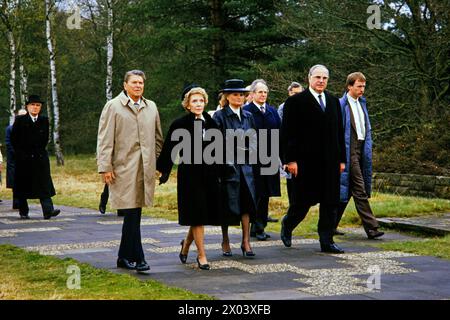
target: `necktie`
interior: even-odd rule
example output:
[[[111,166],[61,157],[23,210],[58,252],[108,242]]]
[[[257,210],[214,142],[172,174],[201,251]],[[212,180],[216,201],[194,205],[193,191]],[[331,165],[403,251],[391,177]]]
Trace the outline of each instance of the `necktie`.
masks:
[[[265,113],[265,109],[264,105],[260,107],[262,108],[260,109],[263,114]]]
[[[135,102],[134,105],[135,109],[138,110],[139,110],[139,103]]]
[[[324,113],[326,108],[324,103],[322,99],[322,95],[318,95],[319,101],[319,103],[323,111]]]

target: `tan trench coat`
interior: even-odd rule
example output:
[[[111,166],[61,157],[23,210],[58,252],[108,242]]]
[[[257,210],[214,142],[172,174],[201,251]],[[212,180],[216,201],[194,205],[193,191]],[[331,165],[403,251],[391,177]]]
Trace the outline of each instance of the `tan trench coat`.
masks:
[[[97,157],[98,173],[114,171],[116,179],[109,189],[110,193],[110,204],[113,209],[123,209],[140,208],[152,205],[155,187],[156,160],[162,148],[163,140],[158,110],[154,102],[142,97],[138,111],[133,105],[133,101],[123,92],[105,104],[100,118],[99,125],[97,147]]]

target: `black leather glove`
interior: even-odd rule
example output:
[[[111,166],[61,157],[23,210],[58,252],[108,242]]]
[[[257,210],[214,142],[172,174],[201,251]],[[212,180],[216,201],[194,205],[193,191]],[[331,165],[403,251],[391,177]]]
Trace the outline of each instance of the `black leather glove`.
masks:
[[[159,179],[159,185],[166,183],[168,181],[170,174],[171,173],[162,173]]]

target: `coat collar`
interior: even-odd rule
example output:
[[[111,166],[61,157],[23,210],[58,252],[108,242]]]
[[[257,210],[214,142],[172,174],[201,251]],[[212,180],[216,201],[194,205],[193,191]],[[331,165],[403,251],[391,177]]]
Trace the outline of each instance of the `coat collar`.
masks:
[[[131,101],[133,105],[134,102],[128,96],[125,91],[122,91],[118,96],[123,106],[127,106],[130,101]],[[141,105],[148,106],[148,100],[142,96],[141,99]]]
[[[314,102],[317,108],[322,112],[323,112],[321,107],[319,103],[312,93],[311,92],[309,88],[309,86],[307,90],[304,90],[305,94],[308,95],[309,99]],[[325,98],[325,103],[328,108],[328,106],[329,100],[328,93],[325,89],[322,94]]]
[[[231,117],[231,116],[235,115],[235,114],[229,105],[226,105],[223,109],[225,114],[227,117]],[[241,107],[240,110],[240,114],[242,118],[248,118],[248,114]]]

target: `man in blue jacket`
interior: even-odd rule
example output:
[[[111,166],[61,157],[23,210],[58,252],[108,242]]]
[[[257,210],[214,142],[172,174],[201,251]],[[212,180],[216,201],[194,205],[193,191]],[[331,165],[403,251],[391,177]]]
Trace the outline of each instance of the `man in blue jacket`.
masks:
[[[359,216],[369,239],[374,239],[382,236],[384,233],[378,230],[379,225],[372,211],[368,200],[371,192],[372,168],[372,147],[371,128],[365,98],[363,97],[366,84],[366,79],[364,75],[359,72],[348,74],[346,85],[347,91],[340,100],[343,122],[347,163],[340,179],[340,204],[338,208],[336,223],[335,234],[340,235],[344,234],[336,230],[349,200],[352,195]]]

